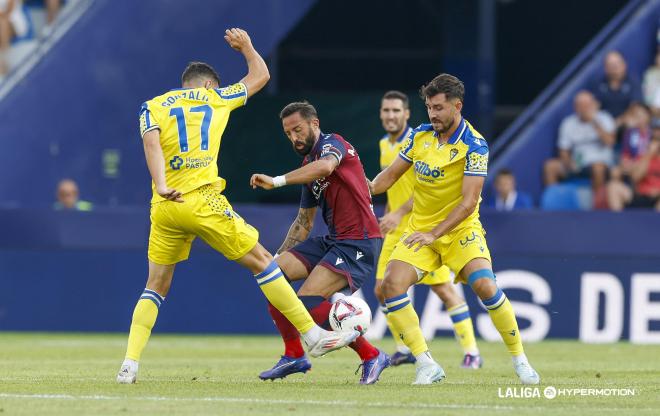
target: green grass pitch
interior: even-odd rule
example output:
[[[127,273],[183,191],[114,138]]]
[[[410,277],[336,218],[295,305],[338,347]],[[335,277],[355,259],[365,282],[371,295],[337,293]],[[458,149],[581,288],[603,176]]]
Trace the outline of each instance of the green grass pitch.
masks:
[[[216,414],[239,415],[328,415],[332,414],[371,415],[563,415],[660,415],[660,347],[631,345],[627,343],[607,345],[586,345],[571,341],[550,341],[528,345],[526,352],[542,377],[541,398],[502,398],[510,387],[520,388],[502,344],[480,342],[485,367],[477,371],[461,370],[458,366],[461,354],[455,342],[449,339],[436,340],[430,345],[433,355],[445,368],[447,379],[442,383],[430,386],[411,386],[415,367],[408,365],[385,370],[378,385],[360,387],[355,370],[359,363],[353,351],[343,350],[313,361],[313,370],[305,375],[296,375],[274,382],[262,382],[256,377],[259,372],[273,365],[281,351],[280,341],[275,337],[154,335],[143,356],[137,385],[116,385],[114,378],[123,357],[126,338],[125,334],[72,334],[0,333],[0,415],[149,415],[197,415]],[[547,385],[562,389],[590,388],[601,389],[635,389],[635,396],[560,396],[551,400],[542,396]],[[384,340],[376,343],[389,352],[394,347],[391,340]]]

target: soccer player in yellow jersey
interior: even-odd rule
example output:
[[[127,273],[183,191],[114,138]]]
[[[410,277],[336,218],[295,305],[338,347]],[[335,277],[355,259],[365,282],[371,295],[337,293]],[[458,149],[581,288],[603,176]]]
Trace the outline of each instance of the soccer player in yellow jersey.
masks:
[[[397,345],[397,350],[391,357],[391,365],[395,366],[406,363],[415,363],[415,357],[402,340],[391,322],[385,306],[383,293],[381,288],[387,263],[394,247],[407,227],[412,207],[412,197],[415,180],[414,169],[409,169],[387,191],[387,200],[386,213],[380,220],[380,227],[384,237],[383,248],[380,255],[376,275],[375,294],[387,319],[388,326]],[[426,284],[444,303],[452,320],[455,335],[464,352],[464,357],[460,367],[468,369],[478,369],[483,365],[477,345],[468,305],[456,292],[451,282],[451,273],[445,265],[438,269],[427,274],[419,283]],[[399,155],[403,142],[412,130],[408,125],[410,114],[408,96],[401,91],[387,91],[381,101],[380,118],[386,133],[379,143],[381,169],[386,169]]]
[[[258,232],[236,213],[222,193],[226,182],[218,176],[217,160],[221,139],[231,111],[245,104],[248,98],[263,88],[269,78],[268,67],[252,45],[249,35],[243,30],[234,28],[226,31],[225,39],[231,47],[243,54],[248,66],[248,73],[240,82],[220,89],[220,78],[209,64],[198,62],[189,63],[182,76],[182,88],[169,91],[144,103],[140,111],[140,127],[147,164],[153,183],[153,195],[151,209],[151,227],[148,250],[149,274],[146,286],[134,310],[125,359],[117,376],[117,382],[127,384],[136,382],[139,360],[156,320],[159,309],[170,287],[176,263],[187,260],[192,241],[198,236],[220,253],[250,270],[267,299],[276,308],[292,323],[301,334],[312,356],[319,356],[347,345],[356,339],[359,334],[356,330],[345,333],[325,331],[316,324],[285,278],[270,253],[258,243]]]
[[[419,126],[407,138],[397,159],[376,177],[370,185],[373,195],[384,192],[412,167],[415,174],[412,214],[407,227],[389,259],[382,288],[391,321],[406,345],[410,348],[416,359],[416,378],[414,384],[430,384],[446,378],[443,369],[431,356],[419,326],[419,320],[407,294],[408,288],[442,265],[449,267],[456,275],[456,280],[471,286],[484,305],[512,357],[515,371],[523,384],[539,384],[540,378],[526,358],[513,308],[503,292],[497,286],[483,229],[479,220],[480,195],[487,172],[488,148],[486,141],[461,115],[464,92],[463,82],[450,74],[441,74],[422,87],[420,96],[425,100],[430,123]]]

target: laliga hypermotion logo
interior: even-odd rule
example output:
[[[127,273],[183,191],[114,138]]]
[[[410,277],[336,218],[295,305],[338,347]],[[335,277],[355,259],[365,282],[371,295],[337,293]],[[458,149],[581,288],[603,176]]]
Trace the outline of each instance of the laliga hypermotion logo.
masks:
[[[170,161],[169,163],[171,168],[174,170],[179,170],[183,164],[184,162],[182,158],[178,156],[174,156]]]

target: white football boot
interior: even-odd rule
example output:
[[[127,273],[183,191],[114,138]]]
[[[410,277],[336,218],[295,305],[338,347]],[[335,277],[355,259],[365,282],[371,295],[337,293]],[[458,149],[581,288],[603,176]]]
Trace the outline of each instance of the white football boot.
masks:
[[[135,384],[137,379],[138,366],[138,362],[129,359],[125,359],[117,375],[117,383],[122,384]]]

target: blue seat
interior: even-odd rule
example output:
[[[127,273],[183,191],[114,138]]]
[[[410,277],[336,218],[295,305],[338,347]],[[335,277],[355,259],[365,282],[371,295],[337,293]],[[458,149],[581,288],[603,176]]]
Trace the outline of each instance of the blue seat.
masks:
[[[581,206],[578,191],[579,185],[568,183],[563,183],[547,187],[544,191],[541,198],[541,209],[546,210],[580,210]]]

